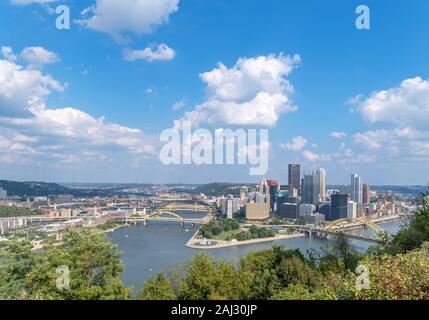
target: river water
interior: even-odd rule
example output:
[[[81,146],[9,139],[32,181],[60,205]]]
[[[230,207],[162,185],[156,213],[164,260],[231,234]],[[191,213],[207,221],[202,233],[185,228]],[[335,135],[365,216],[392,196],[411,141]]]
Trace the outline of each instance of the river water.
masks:
[[[126,286],[133,286],[137,289],[141,287],[142,282],[162,271],[177,267],[187,262],[197,253],[206,253],[213,257],[233,262],[237,262],[241,256],[245,255],[251,251],[256,251],[270,248],[275,244],[283,245],[287,249],[298,249],[305,254],[309,248],[319,249],[328,248],[334,243],[328,240],[311,239],[307,237],[288,239],[242,246],[208,250],[202,250],[187,248],[185,244],[197,230],[190,225],[183,228],[179,223],[169,222],[151,222],[148,227],[142,225],[120,228],[108,234],[113,243],[117,244],[122,254],[121,259],[124,265],[123,281]],[[392,235],[398,231],[403,222],[399,221],[393,221],[380,225]],[[374,244],[362,241],[353,240],[352,243],[362,252]],[[181,216],[191,216],[197,218],[204,216],[204,214],[180,212]]]

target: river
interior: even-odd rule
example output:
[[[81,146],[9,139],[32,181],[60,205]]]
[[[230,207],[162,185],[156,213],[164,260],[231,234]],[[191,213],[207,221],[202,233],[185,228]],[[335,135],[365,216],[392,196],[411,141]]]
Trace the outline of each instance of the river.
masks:
[[[237,263],[240,257],[250,252],[270,248],[275,244],[284,245],[286,249],[299,249],[304,253],[311,248],[317,249],[328,248],[334,243],[329,240],[309,239],[308,237],[288,239],[256,244],[210,250],[202,250],[187,248],[185,244],[197,229],[190,226],[181,227],[180,223],[162,222],[151,222],[147,228],[142,225],[122,228],[117,229],[109,234],[111,241],[117,245],[122,254],[121,259],[124,265],[123,281],[126,286],[133,286],[137,289],[141,287],[142,282],[155,275],[160,271],[176,267],[187,262],[197,253],[206,253],[213,257]],[[403,222],[399,221],[392,221],[379,225],[392,234],[398,231]],[[352,242],[362,253],[373,244],[362,241],[353,240]],[[200,214],[181,212],[181,216],[192,216],[198,218],[205,215]]]

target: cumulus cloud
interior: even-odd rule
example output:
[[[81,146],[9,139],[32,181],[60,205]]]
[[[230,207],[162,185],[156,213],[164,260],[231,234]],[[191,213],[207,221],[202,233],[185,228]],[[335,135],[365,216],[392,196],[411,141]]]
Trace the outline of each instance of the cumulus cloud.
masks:
[[[294,137],[290,143],[283,144],[279,145],[281,146],[281,148],[292,151],[300,151],[304,148],[308,141],[307,140],[307,139],[301,136],[296,136],[298,137]]]
[[[309,150],[305,150],[302,154],[306,160],[311,162],[322,161],[330,161],[332,157],[330,156],[332,155],[324,154],[320,154],[313,152]]]
[[[44,74],[38,70],[27,69],[15,63],[5,60],[0,60],[0,116],[20,116],[22,117],[30,111],[33,111],[44,107],[44,103],[45,97],[55,91],[63,91],[64,86],[49,75]]]
[[[354,108],[357,109],[365,120],[371,123],[386,123],[398,125],[427,125],[429,118],[429,80],[424,80],[420,77],[417,77],[405,80],[398,86],[385,90],[374,92],[367,97],[357,96],[353,101]]]
[[[59,158],[54,154],[63,154],[62,161],[71,160],[81,156],[82,148],[95,149],[121,149],[137,154],[150,155],[154,153],[153,143],[155,139],[146,135],[139,129],[130,128],[106,121],[103,117],[98,118],[78,109],[70,107],[64,108],[49,108],[46,104],[46,97],[54,91],[61,91],[65,88],[60,82],[39,70],[29,69],[8,60],[0,60],[0,151],[2,159],[14,159],[18,154],[49,155],[53,158]]]
[[[12,48],[7,46],[2,46],[1,48],[1,52],[5,59],[9,61],[13,62],[17,61],[18,58],[16,56],[13,52]]]
[[[176,56],[176,52],[165,44],[161,44],[153,47],[148,47],[142,50],[132,50],[128,48],[124,49],[123,52],[124,59],[128,61],[134,61],[140,59],[145,60],[149,62],[158,61],[165,61],[172,60]]]
[[[260,56],[253,58],[240,58],[231,69],[221,63],[211,71],[200,74],[200,78],[207,86],[208,98],[204,103],[197,105],[193,111],[187,113],[180,119],[175,122],[175,128],[180,127],[182,121],[191,121],[194,126],[203,123],[222,123],[230,125],[252,125],[275,126],[282,113],[297,111],[297,107],[290,101],[290,96],[293,92],[293,88],[289,81],[285,79],[301,61],[300,56],[291,56],[277,55]]]
[[[122,34],[125,32],[131,32],[137,35],[147,34],[153,32],[155,28],[168,22],[170,15],[178,11],[179,7],[179,0],[97,0],[95,4],[82,12],[84,18],[76,21],[90,29],[102,32],[107,33],[118,41],[123,42],[128,39]]]
[[[43,67],[45,65],[56,63],[60,61],[58,55],[53,52],[49,51],[42,47],[25,47],[20,54],[20,56],[30,67],[39,68]]]
[[[346,133],[344,132],[343,132],[334,131],[330,133],[330,136],[335,139],[341,139],[345,137],[346,137]]]

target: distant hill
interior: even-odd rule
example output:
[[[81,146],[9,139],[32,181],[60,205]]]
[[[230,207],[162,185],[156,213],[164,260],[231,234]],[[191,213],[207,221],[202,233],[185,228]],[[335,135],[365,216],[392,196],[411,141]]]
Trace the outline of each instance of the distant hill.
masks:
[[[225,196],[232,195],[236,197],[240,196],[239,195],[240,189],[241,186],[245,186],[255,188],[256,184],[248,184],[228,183],[211,183],[207,184],[201,185],[190,191],[187,192],[194,194],[204,194],[208,196],[213,196],[218,197],[223,195]]]
[[[39,196],[56,196],[62,194],[70,194],[76,197],[94,196],[101,195],[99,196],[106,194],[102,191],[91,189],[76,189],[65,187],[55,183],[35,182],[18,182],[14,181],[0,180],[0,187],[7,191],[8,196],[30,197]]]
[[[389,191],[404,196],[415,197],[419,195],[428,191],[428,186],[404,186],[382,185],[371,185],[369,186],[372,191],[380,192]],[[351,192],[350,186],[338,185],[330,185],[326,187],[328,188],[337,189],[341,192],[350,194]]]

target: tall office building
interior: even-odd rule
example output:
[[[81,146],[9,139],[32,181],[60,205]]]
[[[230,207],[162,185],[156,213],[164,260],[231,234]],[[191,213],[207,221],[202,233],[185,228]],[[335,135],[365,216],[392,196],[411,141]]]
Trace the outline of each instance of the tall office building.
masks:
[[[356,174],[352,174],[351,177],[351,200],[357,203],[362,204],[363,200],[362,188],[362,184],[361,177]]]
[[[300,190],[300,175],[301,177],[300,170],[300,164],[289,164],[288,169],[288,184],[294,188],[298,190]]]
[[[302,198],[302,203],[309,204],[313,204],[315,203],[314,192],[314,176],[311,172],[310,174],[304,173],[304,177],[303,177],[301,190]]]
[[[319,169],[314,172],[309,174],[305,173],[304,174],[302,189],[302,202],[308,204],[312,204],[317,205],[321,201],[323,201],[326,197],[326,173],[324,169]]]
[[[269,218],[270,212],[270,191],[268,183],[264,177],[261,183],[257,187],[257,192],[253,194],[249,195],[249,201],[245,205],[245,214],[247,219],[252,220],[261,220]]]
[[[235,198],[232,196],[228,196],[228,198],[224,199],[223,198],[222,209],[222,214],[228,219],[233,219],[234,214],[238,212],[239,210],[239,199]]]
[[[350,201],[348,203],[347,218],[351,220],[356,219],[357,217],[358,208],[358,204],[356,202]]]
[[[315,180],[313,192],[314,192],[314,199],[322,201],[324,201],[326,197],[326,171],[323,169],[317,169],[315,173],[314,174],[314,180]]]
[[[280,189],[280,185],[277,180],[272,179],[268,179],[267,182],[269,190],[270,198],[270,208],[272,212],[275,212],[276,206],[276,197],[277,193]]]
[[[367,183],[364,183],[363,186],[363,204],[366,205],[370,204],[371,200],[370,188],[369,187]]]
[[[330,221],[346,218],[348,217],[348,203],[350,199],[349,195],[336,193],[332,195],[331,200],[331,207],[329,219]]]

